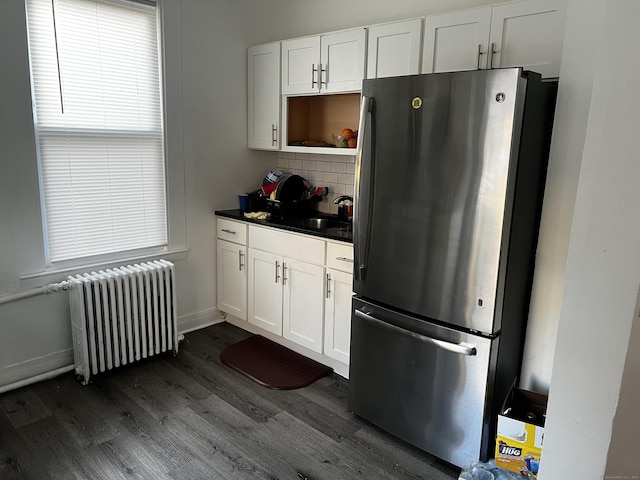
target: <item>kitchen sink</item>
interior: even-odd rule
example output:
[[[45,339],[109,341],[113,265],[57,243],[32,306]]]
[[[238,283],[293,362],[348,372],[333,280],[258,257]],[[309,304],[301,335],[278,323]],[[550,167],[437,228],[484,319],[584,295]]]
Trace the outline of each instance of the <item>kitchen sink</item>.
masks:
[[[322,218],[307,218],[305,219],[300,219],[297,221],[301,226],[314,229],[324,229],[328,228],[337,227],[340,222],[336,219]]]
[[[312,218],[296,219],[292,223],[299,227],[311,229],[316,230],[323,230],[331,228],[338,228],[343,227],[346,231],[351,225],[347,222],[341,221],[337,218],[315,217],[310,217]]]

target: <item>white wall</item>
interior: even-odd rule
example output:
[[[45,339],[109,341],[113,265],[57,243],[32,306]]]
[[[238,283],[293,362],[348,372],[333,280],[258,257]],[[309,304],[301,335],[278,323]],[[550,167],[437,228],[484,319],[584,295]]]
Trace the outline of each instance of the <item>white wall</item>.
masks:
[[[631,389],[619,398],[623,369],[629,346],[637,349],[637,339],[630,344],[631,327],[637,314],[636,304],[640,282],[640,219],[636,213],[640,211],[638,145],[640,126],[640,63],[636,54],[640,39],[637,21],[640,16],[640,2],[603,0],[589,4],[604,14],[602,27],[589,32],[600,44],[601,54],[592,56],[595,72],[570,242],[551,384],[540,476],[540,480],[567,478],[602,479],[604,474],[614,418],[619,401],[625,400],[638,389]],[[582,1],[571,0],[570,24],[591,15]],[[635,456],[631,471],[620,472],[625,478],[638,478],[640,467]],[[638,354],[628,356],[627,373],[637,371]],[[634,404],[632,424],[637,425],[637,404]],[[637,443],[637,435],[634,431],[625,441]],[[628,380],[637,382],[637,377]]]
[[[611,440],[608,451],[607,463],[605,473],[605,478],[623,478],[634,474],[640,476],[640,466],[638,462],[640,455],[640,442],[636,441],[640,428],[640,416],[637,411],[640,404],[640,316],[634,315],[632,330],[623,372],[620,395],[613,425]],[[640,291],[636,305],[636,312],[640,311]]]

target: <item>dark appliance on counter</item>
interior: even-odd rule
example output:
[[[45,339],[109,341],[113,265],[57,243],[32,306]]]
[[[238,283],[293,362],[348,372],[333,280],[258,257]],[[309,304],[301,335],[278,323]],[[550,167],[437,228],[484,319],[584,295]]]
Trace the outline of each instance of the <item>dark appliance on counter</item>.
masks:
[[[310,187],[303,177],[293,174],[281,174],[275,183],[275,187],[271,195],[263,195],[261,190],[255,193],[252,199],[252,209],[258,211],[268,211],[274,218],[282,219],[303,218],[310,215],[316,208],[315,203],[321,199],[315,195],[309,197],[309,189]]]
[[[394,435],[450,463],[464,468],[474,459],[487,460],[493,452],[498,411],[520,369],[557,86],[540,80],[540,75],[514,68],[373,79],[363,81],[360,133],[362,137],[357,152],[354,239],[355,251],[349,389],[349,410]]]

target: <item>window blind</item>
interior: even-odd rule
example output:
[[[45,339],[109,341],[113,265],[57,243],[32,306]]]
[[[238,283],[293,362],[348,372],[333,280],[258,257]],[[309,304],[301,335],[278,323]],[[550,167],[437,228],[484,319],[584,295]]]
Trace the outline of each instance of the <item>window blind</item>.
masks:
[[[27,9],[36,130],[38,139],[42,197],[48,257],[51,262],[166,245],[167,233],[162,103],[156,10],[155,4],[113,0],[27,0]]]

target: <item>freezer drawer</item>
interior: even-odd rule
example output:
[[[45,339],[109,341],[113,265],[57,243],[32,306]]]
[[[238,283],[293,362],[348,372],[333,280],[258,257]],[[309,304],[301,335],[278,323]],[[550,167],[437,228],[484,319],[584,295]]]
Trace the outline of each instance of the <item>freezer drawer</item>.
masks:
[[[471,461],[480,457],[484,423],[491,352],[500,340],[471,335],[436,325],[354,298],[352,314],[352,327],[349,384],[349,407],[351,411],[392,434],[438,457],[461,467],[468,466]]]

